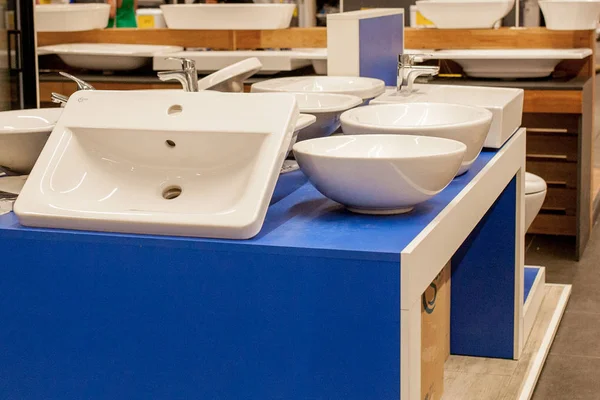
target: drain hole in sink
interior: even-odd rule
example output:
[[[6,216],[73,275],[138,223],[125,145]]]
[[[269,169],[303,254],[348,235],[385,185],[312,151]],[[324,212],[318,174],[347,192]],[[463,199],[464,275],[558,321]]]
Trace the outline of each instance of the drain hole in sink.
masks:
[[[164,189],[162,194],[163,198],[167,200],[171,200],[176,198],[180,196],[182,192],[182,188],[179,186],[170,186]]]
[[[172,140],[166,140],[165,143],[167,146],[167,147],[171,148],[175,148],[176,147],[176,143]]]
[[[182,113],[183,109],[181,105],[172,105],[172,106],[168,108],[167,113],[172,116]]]

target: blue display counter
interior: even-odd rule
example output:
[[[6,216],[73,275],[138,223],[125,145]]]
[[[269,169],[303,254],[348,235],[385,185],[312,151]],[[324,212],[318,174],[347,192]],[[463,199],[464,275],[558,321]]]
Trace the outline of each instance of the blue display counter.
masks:
[[[396,216],[368,216],[349,213],[306,183],[271,206],[261,233],[250,241],[236,241],[34,229],[20,226],[13,213],[0,217],[0,245],[2,276],[0,283],[0,392],[2,398],[33,399],[418,399],[420,395],[421,293],[452,258],[451,352],[490,357],[517,358],[522,348],[523,266],[523,223],[525,135],[521,130],[498,151],[483,151],[469,172],[453,181],[440,195],[417,207],[413,213]]]

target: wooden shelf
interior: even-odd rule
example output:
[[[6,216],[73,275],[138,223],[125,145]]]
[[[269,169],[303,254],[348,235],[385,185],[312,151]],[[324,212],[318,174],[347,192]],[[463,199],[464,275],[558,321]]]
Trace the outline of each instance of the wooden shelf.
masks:
[[[203,47],[219,49],[293,48],[327,47],[327,28],[292,28],[281,30],[244,31],[220,30],[215,31],[195,30],[149,29],[109,29],[79,32],[38,32],[38,42],[40,46],[64,43],[100,42],[104,43],[149,44],[176,45],[187,47]],[[475,30],[449,30],[405,28],[405,47],[415,49],[459,49],[528,48],[589,48],[595,42],[594,31],[551,31],[544,28],[510,28]]]

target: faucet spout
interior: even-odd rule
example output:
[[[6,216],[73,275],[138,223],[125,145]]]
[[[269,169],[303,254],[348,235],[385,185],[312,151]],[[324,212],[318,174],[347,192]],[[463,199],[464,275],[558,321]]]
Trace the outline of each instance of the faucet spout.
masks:
[[[182,85],[184,90],[188,92],[198,92],[198,78],[195,61],[183,58],[169,57],[168,60],[176,60],[180,62],[182,66],[182,70],[164,71],[158,73],[158,78],[162,81],[176,80]]]
[[[416,79],[420,76],[436,76],[439,72],[439,67],[413,67],[412,71],[409,72],[407,82],[406,88],[408,93],[413,93],[413,86]]]

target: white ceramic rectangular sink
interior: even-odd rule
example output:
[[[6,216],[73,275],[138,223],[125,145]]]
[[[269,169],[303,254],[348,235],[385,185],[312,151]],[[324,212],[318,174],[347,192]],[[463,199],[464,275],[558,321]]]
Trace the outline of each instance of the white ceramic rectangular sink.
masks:
[[[522,120],[524,91],[522,89],[478,87],[470,86],[438,85],[415,84],[413,92],[409,94],[398,92],[394,89],[387,90],[384,94],[373,100],[370,104],[425,102],[449,103],[483,107],[492,112],[493,116],[491,127],[483,147],[494,148],[500,148],[514,133],[521,125]]]
[[[287,150],[290,144],[298,115],[295,97],[288,95],[233,94],[212,92],[188,93],[180,91],[135,92],[80,91],[71,96],[59,122],[52,133],[15,205],[15,212],[23,225],[40,227],[238,239],[250,238],[260,231]]]

